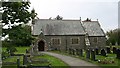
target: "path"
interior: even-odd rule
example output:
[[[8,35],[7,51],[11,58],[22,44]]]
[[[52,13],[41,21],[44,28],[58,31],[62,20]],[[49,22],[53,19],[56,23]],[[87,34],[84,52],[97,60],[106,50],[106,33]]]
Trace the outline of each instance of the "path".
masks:
[[[83,60],[76,58],[68,56],[55,53],[47,52],[42,52],[42,53],[50,55],[56,57],[60,59],[66,63],[73,68],[73,67],[76,68],[101,68],[96,65]]]

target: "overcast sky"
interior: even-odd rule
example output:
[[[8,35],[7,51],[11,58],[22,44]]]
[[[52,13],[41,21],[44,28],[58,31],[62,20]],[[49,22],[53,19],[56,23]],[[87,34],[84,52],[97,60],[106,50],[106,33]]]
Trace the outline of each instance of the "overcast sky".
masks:
[[[110,30],[113,29],[118,28],[118,1],[120,0],[30,0],[31,4],[31,8],[34,8],[40,19],[47,19],[51,17],[54,18],[58,15],[62,16],[64,20],[65,19],[75,19],[79,20],[80,16],[81,17],[83,21],[84,20],[87,18],[91,18],[91,20],[96,20],[98,19],[101,25],[101,26],[105,32]]]

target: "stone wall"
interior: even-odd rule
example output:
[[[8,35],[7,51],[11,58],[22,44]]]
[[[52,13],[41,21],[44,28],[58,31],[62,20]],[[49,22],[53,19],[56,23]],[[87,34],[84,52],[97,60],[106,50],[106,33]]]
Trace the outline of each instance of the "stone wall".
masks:
[[[91,44],[90,47],[95,48],[104,48],[106,45],[106,38],[104,37],[89,37],[90,43]],[[97,44],[95,41],[94,43],[94,38],[97,38]]]
[[[64,51],[67,49],[72,47],[74,49],[78,49],[76,48],[83,49],[85,45],[85,39],[84,41],[85,36],[47,36],[45,37],[46,43],[49,49],[49,46],[53,48],[54,49],[56,49]],[[60,38],[61,40],[61,41],[60,45],[52,45],[51,39],[53,38]],[[71,39],[73,38],[79,38],[79,44],[72,44],[72,40]]]

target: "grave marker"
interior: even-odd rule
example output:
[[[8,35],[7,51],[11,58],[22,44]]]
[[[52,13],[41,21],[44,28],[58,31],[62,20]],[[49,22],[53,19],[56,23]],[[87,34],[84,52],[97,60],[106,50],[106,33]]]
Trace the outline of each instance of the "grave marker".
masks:
[[[17,68],[20,68],[20,60],[21,59],[17,58]]]
[[[96,55],[99,55],[99,52],[97,47],[95,50]]]
[[[120,59],[120,49],[117,49],[117,57],[115,58]]]
[[[23,55],[23,64],[24,66],[27,62],[27,55]]]
[[[105,48],[107,49],[107,53],[111,53],[111,52],[109,47]]]
[[[76,50],[72,49],[73,53],[73,55],[75,55],[75,51]]]
[[[89,59],[90,59],[90,50],[88,50],[90,49],[86,50],[86,58]]]
[[[117,48],[115,47],[113,47],[113,54],[116,54],[117,52]]]
[[[81,58],[83,55],[83,50],[81,48],[80,51],[79,50],[80,53]]]
[[[93,50],[91,50],[91,60],[94,60],[95,62],[95,51]]]
[[[79,55],[79,49],[76,49],[76,55]]]
[[[105,49],[102,49],[101,51],[101,55],[104,56],[106,56],[106,52]]]
[[[72,54],[71,48],[69,48],[69,54]]]

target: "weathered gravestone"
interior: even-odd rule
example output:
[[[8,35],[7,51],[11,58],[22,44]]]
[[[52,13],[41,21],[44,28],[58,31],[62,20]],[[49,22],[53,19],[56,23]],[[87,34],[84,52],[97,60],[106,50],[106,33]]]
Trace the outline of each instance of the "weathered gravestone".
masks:
[[[89,59],[90,59],[90,50],[88,50],[90,49],[86,50],[86,58]]]
[[[120,59],[120,49],[117,49],[117,57],[115,58]]]
[[[113,54],[116,54],[117,52],[117,48],[115,47],[113,47]]]
[[[23,55],[23,65],[27,64],[27,55]]]
[[[80,49],[79,52],[79,53],[82,58],[83,54],[83,49]]]
[[[95,62],[95,51],[93,50],[91,50],[91,60],[94,60]]]
[[[101,51],[101,55],[104,56],[106,56],[106,52],[105,49],[102,49]]]
[[[71,53],[73,56],[74,51],[75,50],[71,49]]]
[[[75,55],[75,49],[72,49],[72,54]]]
[[[73,49],[69,48],[69,54],[72,54],[72,50]]]
[[[17,68],[20,68],[20,60],[21,59],[17,58]]]
[[[79,55],[79,49],[76,49],[76,55]]]
[[[26,48],[26,53],[29,53],[27,49]]]
[[[95,50],[96,55],[99,55],[99,51],[97,47]]]
[[[111,52],[109,47],[106,48],[107,52],[107,53],[111,53]]]

